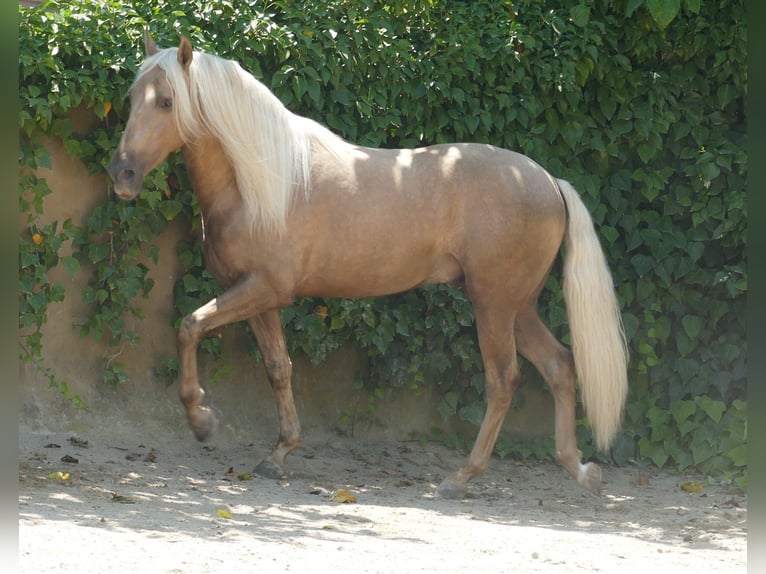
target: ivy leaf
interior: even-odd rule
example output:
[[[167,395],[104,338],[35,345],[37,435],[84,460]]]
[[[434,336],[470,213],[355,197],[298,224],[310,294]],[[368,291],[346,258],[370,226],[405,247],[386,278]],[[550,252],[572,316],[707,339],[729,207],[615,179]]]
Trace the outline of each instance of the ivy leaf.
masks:
[[[61,258],[60,262],[62,266],[68,274],[71,279],[79,272],[81,267],[79,261],[75,258],[71,256],[65,256]]]
[[[733,448],[724,453],[732,462],[736,466],[741,467],[747,465],[747,446],[748,445],[744,444]]]
[[[715,163],[711,161],[712,162],[703,163],[700,169],[702,177],[709,182],[717,178],[720,174],[720,168]]]
[[[454,415],[457,410],[457,406],[460,396],[456,391],[448,391],[440,402],[437,408],[438,412],[443,418],[445,420]]]
[[[22,252],[20,255],[20,265],[21,269],[24,269],[38,265],[39,261],[39,257],[37,253],[33,251],[29,252]],[[31,289],[28,291],[31,292]]]
[[[625,15],[628,17],[632,16],[632,15],[639,7],[643,5],[645,0],[628,0],[625,11]]]
[[[704,321],[700,317],[693,315],[687,315],[682,318],[681,322],[688,337],[692,340],[696,339],[699,335],[704,325]]]
[[[636,457],[636,442],[634,436],[624,432],[620,432],[615,439],[611,452],[611,456],[616,464],[621,466],[624,465]]]
[[[640,455],[644,457],[650,458],[659,469],[661,469],[669,459],[669,455],[665,451],[661,443],[656,443],[651,441],[646,437],[641,437],[638,443]]]
[[[638,254],[633,256],[630,261],[636,271],[640,277],[644,277],[645,275],[649,274],[652,269],[654,269],[656,262],[654,258],[643,254]]]
[[[650,13],[659,26],[661,30],[664,30],[675,18],[680,9],[680,0],[646,0],[646,5]]]
[[[695,14],[699,14],[701,6],[701,0],[684,0],[684,5],[685,3],[686,8]]]
[[[637,147],[637,151],[639,156],[643,162],[648,164],[656,155],[656,148],[645,143],[640,143]]]
[[[717,454],[717,450],[714,445],[704,440],[695,440],[691,446],[692,455],[694,464],[697,465],[709,459],[713,456]]]
[[[180,201],[173,199],[161,201],[159,203],[159,210],[161,214],[162,214],[166,221],[171,221],[182,211],[183,207],[182,203]]]
[[[590,16],[590,6],[583,4],[575,6],[570,10],[570,17],[572,21],[576,26],[580,27],[584,27],[588,24]]]
[[[718,88],[717,92],[717,96],[720,108],[723,109],[731,103],[737,96],[737,92],[736,87],[729,84],[723,84]]]
[[[697,406],[694,401],[681,400],[683,401],[678,401],[670,405],[670,413],[679,425],[684,422],[697,411]]]
[[[607,86],[600,86],[598,89],[598,102],[601,110],[607,120],[611,120],[617,108],[617,102],[611,89]]]
[[[726,408],[725,403],[711,399],[708,395],[703,395],[696,398],[695,400],[700,409],[702,409],[715,423],[719,422]]]
[[[583,126],[580,122],[572,121],[561,126],[561,133],[568,146],[576,148],[582,138],[584,131]]]
[[[51,154],[47,149],[41,146],[35,150],[35,161],[38,168],[42,168],[50,170],[52,169],[52,165]]]
[[[480,402],[462,407],[458,412],[460,418],[475,425],[479,426],[482,424],[486,408]]]
[[[635,315],[631,313],[624,313],[622,316],[624,330],[625,330],[626,339],[631,340],[637,332],[639,325],[639,321]]]

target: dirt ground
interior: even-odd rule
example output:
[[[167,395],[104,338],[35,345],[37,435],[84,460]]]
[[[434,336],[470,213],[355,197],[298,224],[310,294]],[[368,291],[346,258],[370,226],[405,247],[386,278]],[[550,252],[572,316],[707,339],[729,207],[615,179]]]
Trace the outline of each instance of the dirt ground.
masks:
[[[277,482],[246,475],[269,449],[269,443],[200,445],[190,437],[146,437],[141,433],[72,435],[19,431],[19,572],[133,572],[172,574],[227,572],[516,572],[595,572],[730,573],[746,571],[746,494],[706,483],[695,493],[684,492],[681,483],[703,481],[698,477],[610,467],[604,469],[607,482],[600,497],[586,493],[555,464],[493,459],[487,474],[471,483],[469,496],[461,501],[445,500],[433,495],[441,479],[461,464],[464,454],[430,442],[370,442],[340,437],[305,438],[303,447],[288,457],[289,477]],[[356,502],[337,502],[349,493]]]

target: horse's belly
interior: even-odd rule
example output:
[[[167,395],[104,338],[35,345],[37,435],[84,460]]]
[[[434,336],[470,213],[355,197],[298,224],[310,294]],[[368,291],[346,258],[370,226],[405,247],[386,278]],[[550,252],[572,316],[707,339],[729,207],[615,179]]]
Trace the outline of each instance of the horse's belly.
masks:
[[[420,257],[412,253],[409,257],[389,257],[384,259],[372,257],[353,262],[347,260],[337,267],[330,263],[322,269],[306,276],[296,290],[296,296],[311,296],[353,298],[361,298],[387,295],[406,291],[419,286],[438,283],[457,284],[463,280],[463,269],[456,257],[446,253],[435,257]]]

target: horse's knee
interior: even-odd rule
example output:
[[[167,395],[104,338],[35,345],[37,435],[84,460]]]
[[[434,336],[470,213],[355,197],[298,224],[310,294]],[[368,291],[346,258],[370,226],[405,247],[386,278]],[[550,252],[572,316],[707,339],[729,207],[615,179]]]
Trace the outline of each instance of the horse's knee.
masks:
[[[504,407],[510,407],[515,392],[521,381],[519,370],[515,369],[497,377],[493,380],[487,379],[485,386],[485,390],[488,403]]]
[[[280,360],[268,360],[264,362],[264,365],[268,376],[272,386],[283,386],[289,384],[292,376],[292,363],[288,356],[287,358]]]
[[[197,320],[192,313],[183,318],[177,334],[179,348],[185,348],[191,346],[196,346],[201,340],[203,335],[201,329]]]

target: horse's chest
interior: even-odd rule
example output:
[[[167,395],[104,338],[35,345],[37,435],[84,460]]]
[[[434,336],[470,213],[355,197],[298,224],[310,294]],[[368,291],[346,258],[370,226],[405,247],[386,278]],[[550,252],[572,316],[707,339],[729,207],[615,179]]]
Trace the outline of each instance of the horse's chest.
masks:
[[[220,253],[220,250],[216,249],[216,243],[209,239],[203,240],[202,248],[205,265],[210,272],[214,275],[218,282],[225,286],[231,285],[236,279],[239,274],[232,262],[227,260],[226,253]]]

